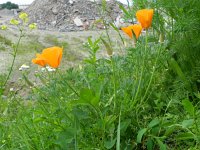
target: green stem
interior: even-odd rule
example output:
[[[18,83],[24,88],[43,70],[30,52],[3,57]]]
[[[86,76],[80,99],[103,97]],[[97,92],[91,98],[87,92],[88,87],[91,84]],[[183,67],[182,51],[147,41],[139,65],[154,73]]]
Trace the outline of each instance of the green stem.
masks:
[[[171,39],[173,42],[174,36],[174,23],[173,18],[171,18],[172,20],[172,32],[171,37],[172,35]]]
[[[20,35],[16,45],[16,47],[14,47],[13,59],[11,65],[9,72],[3,85],[3,87],[5,87],[10,77],[11,73],[12,73],[16,58],[19,45],[21,40],[23,36],[23,32],[24,31],[20,30]]]
[[[75,116],[74,120],[76,132],[74,136],[75,140],[75,150],[78,150],[78,142],[77,138],[78,140],[77,135],[77,118]]]
[[[116,81],[115,68],[113,61],[112,55],[110,58],[111,58],[111,65],[113,73],[113,79],[114,93],[114,109],[113,110],[115,111],[117,101],[116,103]]]
[[[158,59],[160,55],[161,49],[160,47],[159,50],[158,54],[156,58],[155,64],[153,68],[153,71],[151,75],[150,80],[144,95],[141,101],[141,104],[143,102],[146,97],[152,82],[153,78],[155,72]]]
[[[198,133],[200,133],[199,126],[198,128],[197,118],[195,117],[195,113],[193,114],[194,122],[195,126]]]
[[[64,81],[71,90],[79,97],[80,97],[79,93],[69,84],[67,80],[64,80]],[[60,76],[61,77],[62,77],[61,73],[57,70],[57,71]]]
[[[116,150],[120,150],[120,144],[121,138],[120,140],[121,134],[120,129],[121,131],[120,127],[121,129],[121,106],[120,108],[119,118],[118,122],[117,135],[116,149]]]
[[[146,57],[148,42],[148,31],[146,31],[145,46],[144,54],[143,59],[143,61],[141,73],[138,86],[136,93],[134,98],[133,103],[132,103],[130,108],[132,108],[137,102],[137,98],[139,94],[141,88],[141,84],[144,72]]]

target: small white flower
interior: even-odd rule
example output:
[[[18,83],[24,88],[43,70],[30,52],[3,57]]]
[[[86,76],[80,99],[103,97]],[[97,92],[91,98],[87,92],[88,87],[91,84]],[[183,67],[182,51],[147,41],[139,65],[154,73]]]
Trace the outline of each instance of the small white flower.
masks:
[[[14,90],[14,88],[10,88],[10,92],[13,92]]]
[[[52,68],[48,66],[46,67],[49,72],[53,72],[57,70],[53,68]]]
[[[41,68],[41,71],[44,72],[46,71],[51,72],[55,72],[57,70],[48,66],[47,65],[45,69],[45,67]]]
[[[31,67],[25,64],[24,64],[19,68],[19,72],[20,71],[26,70],[30,68]]]
[[[41,71],[44,72],[46,71],[46,68],[42,67],[44,68],[41,68]]]

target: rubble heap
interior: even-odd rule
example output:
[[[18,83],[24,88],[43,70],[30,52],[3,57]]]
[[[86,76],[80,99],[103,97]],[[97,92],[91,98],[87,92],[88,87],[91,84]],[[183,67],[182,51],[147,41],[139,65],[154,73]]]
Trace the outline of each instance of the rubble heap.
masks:
[[[77,31],[86,30],[92,26],[95,20],[98,20],[101,16],[101,11],[102,1],[80,0],[35,0],[25,11],[29,14],[30,18],[30,21],[33,22],[37,23],[39,29],[50,30],[55,30],[55,29],[63,32],[68,31]],[[106,20],[114,20],[118,17],[121,12],[118,5],[115,0],[111,0],[107,2],[107,7],[106,11],[108,12]]]

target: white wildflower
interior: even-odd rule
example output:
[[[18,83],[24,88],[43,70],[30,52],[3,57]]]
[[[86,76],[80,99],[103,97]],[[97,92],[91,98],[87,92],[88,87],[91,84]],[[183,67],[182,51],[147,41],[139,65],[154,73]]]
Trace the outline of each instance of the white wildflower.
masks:
[[[31,67],[25,64],[23,64],[19,69],[19,71],[27,70]]]

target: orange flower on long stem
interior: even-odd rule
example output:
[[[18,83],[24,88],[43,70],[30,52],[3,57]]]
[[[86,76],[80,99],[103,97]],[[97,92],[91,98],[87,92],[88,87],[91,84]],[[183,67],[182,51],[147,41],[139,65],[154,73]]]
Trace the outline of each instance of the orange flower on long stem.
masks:
[[[37,54],[35,59],[32,60],[32,62],[39,65],[43,67],[47,65],[48,65],[53,68],[57,68],[60,64],[62,57],[63,48],[57,47],[49,47],[51,48],[44,49],[42,53],[43,54]]]
[[[141,24],[142,28],[147,29],[151,26],[153,17],[154,10],[152,9],[144,9],[137,11],[136,14],[137,19],[140,23]]]
[[[137,24],[133,24],[135,25],[131,25],[127,27],[123,27],[121,28],[123,32],[124,32],[131,38],[133,38],[133,31],[136,37],[137,40],[140,35],[142,30],[142,26]]]

